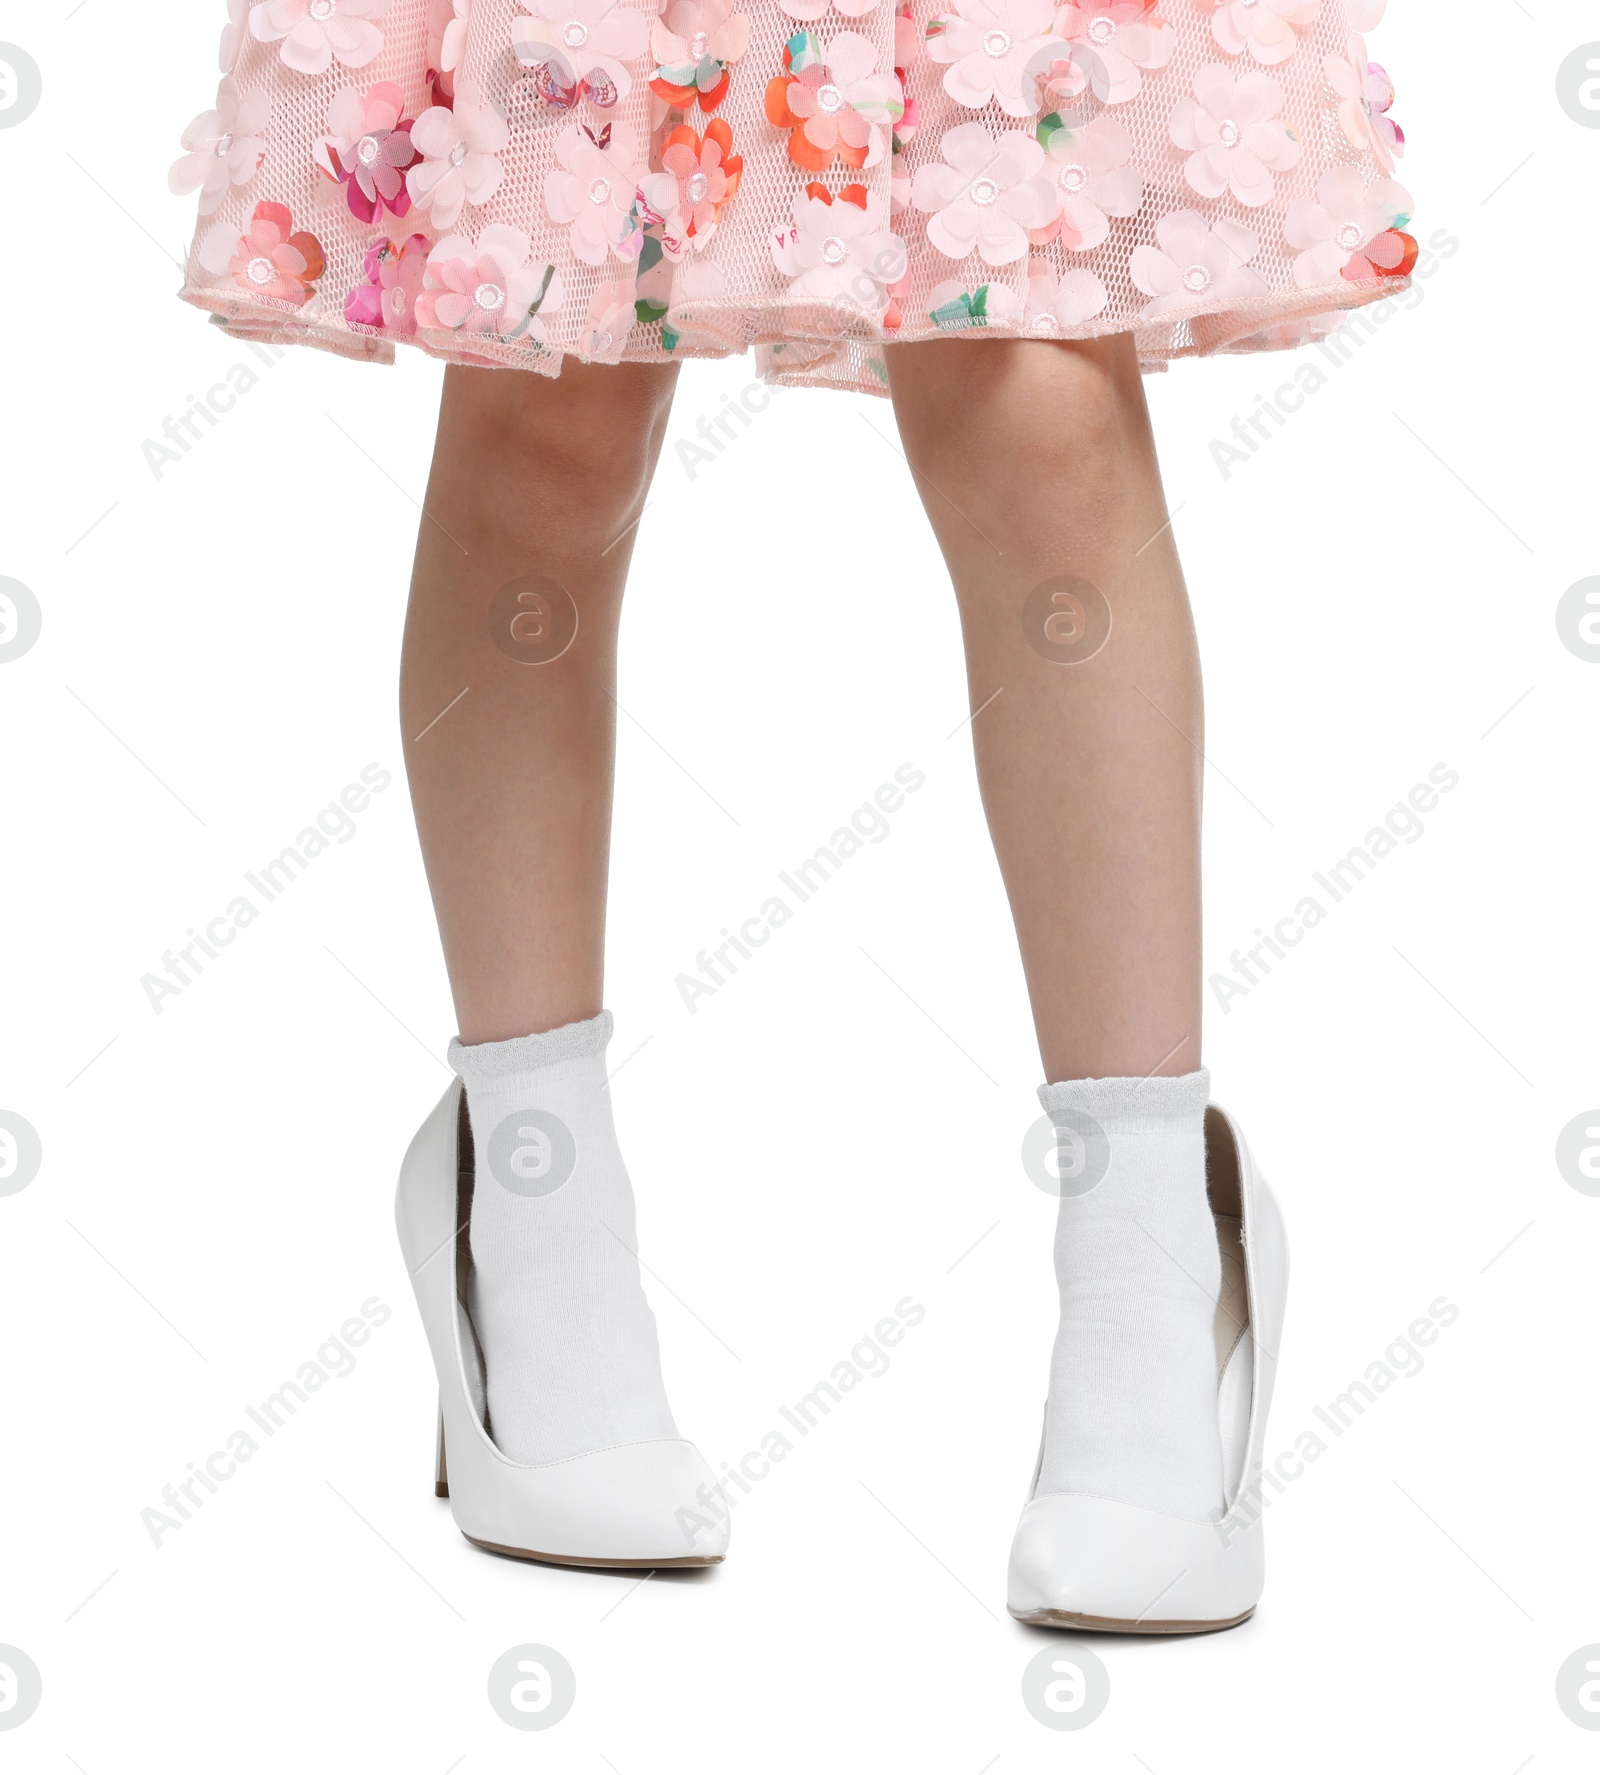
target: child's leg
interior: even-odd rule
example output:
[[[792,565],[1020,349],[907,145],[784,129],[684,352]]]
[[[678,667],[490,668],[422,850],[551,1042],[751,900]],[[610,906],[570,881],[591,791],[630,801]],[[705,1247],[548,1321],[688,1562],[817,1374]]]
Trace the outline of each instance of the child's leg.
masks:
[[[1125,335],[1089,344],[944,341],[889,349],[890,380],[903,443],[959,597],[968,669],[973,741],[984,805],[1013,912],[1047,1079],[1183,1073],[1200,1067],[1199,845],[1202,721],[1199,668],[1187,598],[1169,526],[1132,340]],[[1058,575],[1086,579],[1102,591],[1114,612],[1110,642],[1088,663],[1055,664],[1028,646],[1021,613],[1031,588]]]
[[[634,532],[667,423],[676,366],[568,364],[559,380],[500,370],[448,369],[415,566],[402,661],[401,712],[411,790],[463,1042],[479,1044],[551,1029],[601,1010],[603,937],[614,751],[616,632]],[[502,652],[489,633],[489,606],[496,589],[525,575],[552,578],[572,596],[579,615],[577,640],[554,664],[524,664]]]
[[[470,1230],[473,1265],[469,1302],[486,1361],[489,1431],[511,1459],[538,1464],[677,1435],[662,1385],[654,1322],[639,1283],[632,1192],[613,1129],[604,1053],[611,1020],[601,1012],[604,917],[614,755],[616,631],[633,536],[666,423],[675,373],[670,367],[572,365],[555,381],[508,371],[449,369],[419,543],[403,653],[401,708],[411,789],[461,1031],[450,1060],[465,1081],[477,1161]],[[530,664],[508,655],[490,634],[491,603],[499,587],[536,576],[564,588],[579,613],[575,640],[556,660]],[[549,623],[550,606],[527,605],[516,636],[532,639]],[[512,612],[496,608],[496,633],[510,643]]]
[[[1089,1161],[1105,1173],[1081,1194],[1064,1189],[1055,1251],[1063,1313],[1053,1361],[1041,1492],[1084,1492],[1199,1521],[1222,1502],[1213,1324],[1221,1267],[1207,1200],[1202,1122],[1208,1081],[1200,1070],[1199,864],[1201,693],[1192,622],[1169,528],[1132,340],[1125,336],[1087,344],[944,341],[890,349],[890,379],[903,441],[960,599],[980,788],[1017,928],[1047,1080],[1044,1104],[1060,1127],[1105,1134]],[[1114,616],[1108,644],[1081,664],[1056,663],[1029,643],[1046,637],[1027,597],[1036,585],[1063,576],[1092,582]]]

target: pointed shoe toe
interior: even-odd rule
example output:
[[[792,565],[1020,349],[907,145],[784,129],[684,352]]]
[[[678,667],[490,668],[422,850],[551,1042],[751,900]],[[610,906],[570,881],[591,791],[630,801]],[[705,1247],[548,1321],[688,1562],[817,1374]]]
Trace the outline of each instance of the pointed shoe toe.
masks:
[[[474,1425],[465,1426],[466,1464],[453,1454],[447,1416],[445,1437],[452,1513],[465,1538],[490,1551],[547,1563],[643,1568],[690,1567],[720,1563],[727,1550],[727,1515],[709,1467],[693,1444],[679,1438],[626,1444],[539,1467],[508,1462],[486,1439],[474,1442]]]
[[[1008,1610],[1017,1619],[1031,1625],[1141,1633],[1179,1633],[1209,1631],[1236,1625],[1252,1613],[1262,1585],[1259,1522],[1235,1538],[1220,1524],[1190,1522],[1116,1501],[1073,1494],[1056,1494],[1033,1498],[1024,1509],[1013,1544],[1008,1577]]]

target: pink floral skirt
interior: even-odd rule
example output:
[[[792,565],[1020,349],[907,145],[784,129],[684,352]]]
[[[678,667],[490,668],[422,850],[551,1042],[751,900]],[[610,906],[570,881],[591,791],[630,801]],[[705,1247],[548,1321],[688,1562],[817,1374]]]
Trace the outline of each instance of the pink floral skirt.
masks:
[[[1183,355],[1290,347],[1331,328],[1340,313],[1402,289],[1416,257],[1407,192],[1391,176],[1404,137],[1389,116],[1391,85],[1357,33],[1377,23],[1381,0],[228,0],[217,105],[190,124],[171,183],[199,195],[200,217],[182,294],[233,333],[390,361],[397,341],[459,363],[559,372],[563,361],[659,361],[757,351],[759,372],[774,381],[884,392],[883,344],[944,336],[1078,338],[1132,331],[1146,368]]]

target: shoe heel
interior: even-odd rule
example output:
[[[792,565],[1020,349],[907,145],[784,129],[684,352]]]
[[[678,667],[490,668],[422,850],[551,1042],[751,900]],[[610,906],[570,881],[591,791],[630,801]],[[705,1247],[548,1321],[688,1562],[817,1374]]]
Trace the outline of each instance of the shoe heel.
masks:
[[[436,1464],[435,1493],[436,1497],[447,1498],[449,1494],[443,1415],[441,1407],[439,1416],[436,1449]]]

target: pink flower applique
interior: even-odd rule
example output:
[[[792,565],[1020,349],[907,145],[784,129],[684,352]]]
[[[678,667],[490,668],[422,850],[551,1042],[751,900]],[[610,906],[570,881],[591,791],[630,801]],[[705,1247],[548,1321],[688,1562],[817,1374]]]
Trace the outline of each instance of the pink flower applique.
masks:
[[[1166,68],[1174,52],[1176,38],[1172,28],[1159,14],[1154,0],[1068,0],[1056,10],[1055,33],[1074,47],[1067,65],[1057,68],[1051,91],[1056,99],[1073,100],[1092,88],[1093,96],[1102,104],[1116,105],[1131,101],[1142,91],[1144,75]]]
[[[561,308],[564,292],[560,275],[552,263],[530,262],[531,242],[526,234],[508,225],[485,226],[476,244],[456,233],[439,240],[428,256],[424,288],[416,300],[417,326],[513,341],[527,339],[543,343],[548,339],[546,320]]]
[[[252,36],[264,43],[280,42],[280,59],[286,67],[314,77],[325,73],[336,59],[345,68],[356,69],[370,64],[383,49],[383,35],[371,21],[387,12],[392,0],[260,0],[251,7],[249,19]]]
[[[540,95],[559,108],[570,108],[583,96],[599,108],[609,108],[632,92],[632,77],[626,65],[640,58],[648,44],[649,28],[645,15],[625,8],[615,0],[519,0],[531,17],[516,17],[511,26],[513,49],[518,61],[533,71]]]
[[[1126,218],[1138,213],[1143,197],[1143,176],[1131,163],[1133,144],[1130,134],[1114,116],[1102,115],[1083,125],[1068,126],[1057,113],[1040,120],[1036,133],[1047,154],[1047,171],[1054,180],[1060,212],[1060,243],[1070,251],[1091,251],[1108,238],[1111,217]]]
[[[590,301],[585,329],[579,344],[580,355],[587,361],[614,361],[619,358],[635,320],[636,285],[632,280],[603,283],[597,286]]]
[[[1024,306],[1023,327],[1027,333],[1046,338],[1069,334],[1083,327],[1103,311],[1109,299],[1105,285],[1096,274],[1081,268],[1068,269],[1059,276],[1047,264],[1035,263],[1030,273],[1027,298]]]
[[[447,96],[455,91],[455,76],[467,51],[467,36],[472,24],[472,0],[428,0],[428,66]]]
[[[912,195],[917,209],[928,213],[927,238],[946,258],[961,259],[976,251],[989,266],[1012,264],[1026,255],[1032,233],[1048,230],[1058,214],[1055,188],[1043,172],[1046,153],[1035,138],[1020,131],[1005,131],[995,138],[982,122],[970,122],[947,130],[940,141],[941,162],[927,161],[915,173]]]
[[[228,17],[221,34],[219,45],[219,66],[222,73],[231,73],[235,66],[242,46],[249,33],[249,13],[251,0],[227,0]]]
[[[1054,34],[1055,0],[955,0],[954,10],[931,17],[926,27],[926,49],[931,61],[947,65],[943,80],[944,90],[961,105],[978,110],[993,101],[1010,117],[1033,117],[1039,109],[1038,71],[1055,59],[1052,50],[1068,51],[1066,40]]]
[[[689,251],[701,252],[713,237],[723,209],[736,193],[742,177],[743,157],[733,153],[732,129],[721,117],[710,120],[703,136],[687,123],[676,126],[666,138],[660,153],[661,171],[648,173],[638,186],[647,224],[659,224],[666,257],[676,261]]]
[[[728,0],[670,0],[652,26],[651,46],[656,65],[648,82],[657,97],[683,110],[698,104],[703,112],[711,112],[721,103],[730,82],[730,67],[747,51],[751,24],[746,14],[732,11]]]
[[[187,151],[169,170],[169,188],[179,196],[199,189],[199,214],[206,217],[219,208],[230,188],[246,187],[255,176],[266,151],[262,135],[270,114],[270,98],[260,89],[242,97],[231,74],[220,82],[215,109],[198,115],[183,132],[182,145]]]
[[[218,223],[200,240],[199,262],[214,275],[230,274],[237,287],[265,300],[304,306],[315,294],[312,287],[325,271],[325,255],[314,234],[294,231],[290,208],[278,202],[261,202],[242,236],[234,224]]]
[[[1411,218],[1412,201],[1408,192],[1396,182],[1383,178],[1367,188],[1356,168],[1347,166],[1326,170],[1319,180],[1315,199],[1298,198],[1289,205],[1283,226],[1287,243],[1298,252],[1292,271],[1297,287],[1310,288],[1340,280],[1361,283],[1408,276],[1416,261],[1419,247],[1405,229]]]
[[[807,172],[825,171],[837,159],[852,169],[877,165],[885,154],[889,141],[883,130],[900,118],[904,103],[898,77],[876,73],[877,47],[859,32],[839,32],[827,46],[811,31],[798,31],[783,46],[784,73],[768,81],[764,106],[769,123],[789,131],[789,160]]]
[[[1196,72],[1193,98],[1180,98],[1171,115],[1171,141],[1188,152],[1184,170],[1187,181],[1200,196],[1213,200],[1229,192],[1245,207],[1262,207],[1274,196],[1274,173],[1290,170],[1301,159],[1301,145],[1277,116],[1283,104],[1283,90],[1270,76],[1252,71],[1238,78],[1224,63],[1209,63]]]
[[[559,165],[546,173],[543,196],[551,220],[568,227],[569,248],[577,260],[598,267],[609,257],[635,259],[643,238],[635,220],[634,201],[641,180],[649,174],[648,164],[641,158],[632,130],[620,120],[594,130],[570,121],[555,140],[554,151]]]
[[[419,157],[411,138],[412,121],[403,119],[404,96],[399,86],[380,81],[362,93],[353,87],[339,90],[330,102],[325,135],[315,143],[314,160],[327,179],[345,186],[348,209],[361,223],[372,224],[385,208],[396,217],[405,217],[413,203],[404,175]]]
[[[490,106],[478,104],[476,90],[464,85],[452,110],[438,105],[427,109],[411,125],[410,140],[421,158],[406,171],[407,188],[413,201],[428,213],[435,229],[453,229],[467,201],[480,206],[489,202],[502,184],[503,168],[497,156],[510,139],[506,119]]]
[[[1395,99],[1393,84],[1383,66],[1368,60],[1362,39],[1353,38],[1349,58],[1331,56],[1324,58],[1324,72],[1340,102],[1338,115],[1344,134],[1353,147],[1373,151],[1386,170],[1404,152],[1404,133],[1387,114]]]
[[[422,289],[431,242],[418,232],[399,244],[385,236],[375,241],[367,251],[363,265],[365,281],[353,287],[345,298],[344,313],[347,323],[360,328],[381,329],[404,338],[416,333],[416,303]]]
[[[1322,0],[1196,0],[1202,9],[1212,13],[1212,35],[1221,49],[1233,57],[1248,51],[1257,63],[1268,66],[1279,65],[1292,57],[1299,43],[1299,33],[1316,23]]]
[[[1213,310],[1232,300],[1244,300],[1266,293],[1266,281],[1247,264],[1260,251],[1260,238],[1242,225],[1221,217],[1209,228],[1205,219],[1192,209],[1165,214],[1155,226],[1158,246],[1139,245],[1130,256],[1129,273],[1132,284],[1151,299],[1143,312],[1147,316],[1171,312]]]
[[[781,274],[790,279],[790,294],[855,309],[875,322],[885,309],[885,286],[897,283],[907,271],[905,244],[888,229],[881,198],[869,195],[866,186],[851,182],[833,194],[821,183],[813,180],[795,195],[792,224],[775,232],[771,242],[773,260]]]

